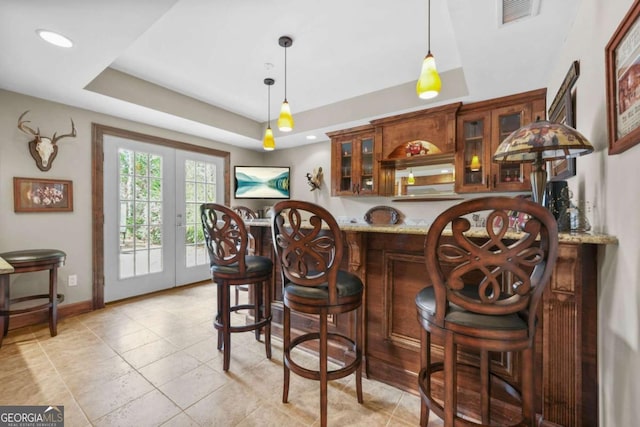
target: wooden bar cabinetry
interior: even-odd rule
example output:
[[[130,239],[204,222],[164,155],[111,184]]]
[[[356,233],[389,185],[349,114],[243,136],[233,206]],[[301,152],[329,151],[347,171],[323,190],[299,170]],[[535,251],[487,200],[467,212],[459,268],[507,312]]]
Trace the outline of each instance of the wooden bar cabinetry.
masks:
[[[380,155],[380,145],[376,140],[375,129],[370,125],[328,133],[332,140],[332,161],[331,184],[332,196],[362,196],[378,194],[378,174]]]
[[[545,118],[546,89],[542,89],[511,96],[463,105],[459,111],[457,123],[456,180],[455,190],[457,193],[529,191],[531,187],[529,176],[531,164],[494,163],[492,157],[501,142],[514,131],[525,125],[535,121],[537,117]]]
[[[536,377],[537,411],[542,420],[541,426],[598,426],[597,331],[597,252],[600,245],[617,243],[614,237],[603,235],[588,235],[578,236],[561,233],[560,238],[559,258],[550,282],[545,291],[538,315],[539,323],[536,339]],[[349,249],[343,260],[343,267],[359,275],[365,283],[365,355],[367,376],[417,394],[417,374],[419,370],[420,327],[416,318],[415,297],[419,290],[428,285],[423,254],[423,248],[427,227],[343,225],[344,236]],[[251,226],[251,231],[257,240],[257,251],[262,255],[272,255],[270,229],[267,223]],[[281,286],[279,271],[274,271],[273,330],[278,336],[282,319]],[[518,381],[513,375],[520,360],[509,355],[491,360],[494,371]],[[315,318],[295,316],[291,322],[302,331],[315,324]],[[330,327],[345,331],[354,331],[349,318],[334,318]],[[338,361],[350,358],[349,352],[335,347],[331,356]],[[464,357],[473,362],[476,355],[466,352]]]

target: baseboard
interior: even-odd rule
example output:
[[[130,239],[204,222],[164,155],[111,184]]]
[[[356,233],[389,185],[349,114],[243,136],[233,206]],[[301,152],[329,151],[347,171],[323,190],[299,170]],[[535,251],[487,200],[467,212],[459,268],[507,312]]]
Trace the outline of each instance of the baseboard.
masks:
[[[10,316],[9,325],[9,330],[12,330],[28,326],[31,326],[43,323],[44,324],[48,324],[48,308],[42,311]],[[58,313],[58,321],[59,321],[65,318],[88,312],[93,311],[92,301],[88,300],[69,304],[59,305],[57,309]]]

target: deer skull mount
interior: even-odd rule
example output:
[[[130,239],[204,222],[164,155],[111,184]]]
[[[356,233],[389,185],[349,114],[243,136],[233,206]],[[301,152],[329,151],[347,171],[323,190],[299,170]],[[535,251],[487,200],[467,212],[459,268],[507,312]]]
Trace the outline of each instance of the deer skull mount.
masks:
[[[30,154],[34,159],[38,168],[42,171],[48,171],[51,167],[54,160],[57,154],[58,149],[57,142],[61,139],[67,137],[76,137],[76,129],[73,120],[71,119],[72,128],[70,133],[59,135],[55,132],[51,138],[45,137],[40,134],[39,127],[36,132],[26,124],[31,122],[23,119],[29,111],[28,109],[19,117],[18,124],[19,129],[26,134],[35,138],[28,142]]]

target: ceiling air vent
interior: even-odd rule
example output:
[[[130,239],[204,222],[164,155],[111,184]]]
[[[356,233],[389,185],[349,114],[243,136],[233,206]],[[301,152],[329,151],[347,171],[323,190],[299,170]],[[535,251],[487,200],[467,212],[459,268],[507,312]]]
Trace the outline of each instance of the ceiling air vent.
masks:
[[[526,18],[537,15],[539,11],[540,0],[498,0],[498,4],[500,24],[503,25]]]

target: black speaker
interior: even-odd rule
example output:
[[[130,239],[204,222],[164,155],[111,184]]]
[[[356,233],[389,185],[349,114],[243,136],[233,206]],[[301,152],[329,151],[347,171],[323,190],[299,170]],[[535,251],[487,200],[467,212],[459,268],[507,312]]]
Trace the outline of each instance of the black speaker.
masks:
[[[569,208],[571,207],[570,192],[566,181],[551,181],[546,184],[545,193],[544,204],[551,212],[557,220],[558,227],[558,231],[563,232],[570,231],[570,213]]]

